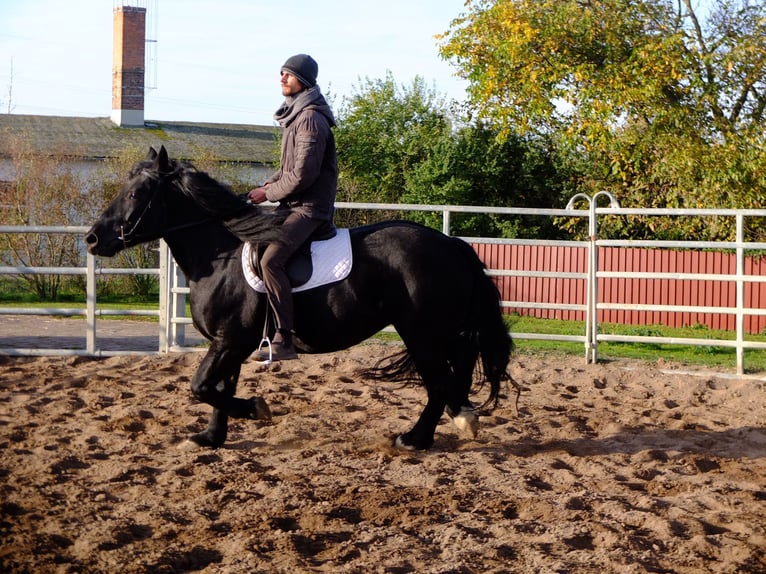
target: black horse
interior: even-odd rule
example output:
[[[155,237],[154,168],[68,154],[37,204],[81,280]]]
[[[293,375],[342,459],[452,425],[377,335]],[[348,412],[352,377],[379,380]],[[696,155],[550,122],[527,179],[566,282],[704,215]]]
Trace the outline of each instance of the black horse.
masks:
[[[479,385],[489,381],[489,396],[480,409],[496,407],[504,379],[512,381],[506,371],[513,344],[501,314],[499,293],[473,249],[463,241],[414,223],[393,221],[350,229],[354,267],[344,280],[295,294],[295,345],[302,353],[324,353],[342,350],[364,341],[391,323],[407,347],[367,373],[380,379],[423,382],[429,399],[415,427],[395,439],[399,448],[428,449],[433,445],[435,429],[445,409],[458,427],[473,437],[478,426],[478,415],[469,399],[475,376]],[[193,324],[211,343],[191,383],[193,396],[215,408],[206,430],[189,438],[198,445],[217,448],[227,439],[228,418],[269,418],[268,406],[259,396],[248,399],[234,397],[242,364],[260,344],[267,319],[268,299],[245,283],[240,258],[244,239],[270,241],[278,224],[272,210],[255,206],[192,165],[169,159],[164,146],[157,153],[152,147],[146,160],[136,163],[127,183],[86,235],[87,250],[94,255],[111,256],[134,245],[163,237],[189,282]]]

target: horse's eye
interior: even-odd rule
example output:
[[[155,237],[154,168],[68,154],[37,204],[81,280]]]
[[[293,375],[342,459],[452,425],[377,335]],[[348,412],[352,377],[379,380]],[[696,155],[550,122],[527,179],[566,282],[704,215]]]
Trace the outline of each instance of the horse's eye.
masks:
[[[128,197],[133,200],[134,199],[137,197],[135,192],[131,192]]]

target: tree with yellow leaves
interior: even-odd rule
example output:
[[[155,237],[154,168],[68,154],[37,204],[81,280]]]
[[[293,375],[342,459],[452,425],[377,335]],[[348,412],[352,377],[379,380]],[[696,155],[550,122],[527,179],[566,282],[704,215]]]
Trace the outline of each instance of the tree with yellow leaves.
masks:
[[[578,176],[574,189],[589,192],[607,189],[616,194],[625,207],[763,207],[766,193],[766,5],[760,0],[712,0],[704,7],[694,0],[467,0],[466,11],[440,39],[441,55],[455,65],[458,74],[469,81],[470,104],[478,118],[497,124],[506,135],[514,131],[543,133],[555,142],[559,161]],[[639,220],[625,221],[625,234],[648,236],[699,233],[728,238],[730,228],[694,230],[668,222],[665,228],[642,228]]]

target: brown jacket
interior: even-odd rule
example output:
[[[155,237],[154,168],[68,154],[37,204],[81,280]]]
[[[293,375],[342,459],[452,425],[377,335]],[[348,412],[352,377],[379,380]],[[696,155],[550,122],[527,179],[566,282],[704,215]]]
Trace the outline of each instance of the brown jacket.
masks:
[[[266,196],[268,200],[280,203],[279,209],[291,209],[312,218],[332,221],[337,187],[337,160],[334,136],[331,129],[335,124],[334,115],[316,85],[287,100],[274,116],[283,128],[280,169],[266,181]]]

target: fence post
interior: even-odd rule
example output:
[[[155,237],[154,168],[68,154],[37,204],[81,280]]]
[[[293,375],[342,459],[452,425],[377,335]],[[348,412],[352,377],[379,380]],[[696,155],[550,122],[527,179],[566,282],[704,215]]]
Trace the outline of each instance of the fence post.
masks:
[[[169,350],[169,343],[168,339],[170,320],[170,311],[171,307],[168,301],[170,294],[171,281],[169,280],[170,260],[169,247],[162,238],[159,243],[159,353],[167,353]]]
[[[591,358],[590,362],[596,363],[598,359],[598,302],[599,298],[598,281],[598,248],[597,243],[598,237],[597,206],[599,197],[603,196],[609,198],[609,208],[620,208],[619,202],[611,192],[605,191],[600,191],[593,195],[590,206],[591,212],[589,220],[592,226],[590,232],[590,246],[592,253],[591,259],[592,271],[592,329]]]
[[[86,352],[91,355],[94,355],[96,350],[96,299],[97,295],[95,265],[95,256],[86,251]]]
[[[736,343],[736,367],[738,376],[744,374],[744,348],[745,322],[744,318],[745,296],[745,286],[744,282],[745,268],[744,231],[744,217],[740,212],[736,216],[736,313],[735,317]]]
[[[172,312],[172,317],[175,319],[185,317],[186,305],[186,296],[182,289],[187,287],[185,274],[180,269],[175,260],[171,258],[171,275],[172,286],[171,290]],[[185,336],[185,324],[174,320],[171,325],[173,342],[173,345],[182,347],[186,345]]]
[[[589,344],[590,356],[586,358],[587,362],[595,364],[598,360],[598,301],[599,297],[598,282],[598,248],[596,244],[597,234],[596,203],[596,196],[593,196],[589,206],[590,211],[589,218],[589,278],[590,286],[588,301],[588,312],[590,313],[591,337]]]
[[[586,363],[596,363],[598,359],[598,249],[597,245],[598,229],[596,208],[599,197],[604,196],[609,198],[611,208],[620,208],[619,202],[610,191],[599,191],[592,196],[582,193],[578,193],[571,198],[566,206],[567,210],[573,209],[574,205],[578,199],[585,199],[589,205],[588,254],[586,320],[585,348],[586,354]]]
[[[444,234],[449,236],[450,234],[450,210],[446,209],[442,211],[443,217],[443,228],[442,230]]]
[[[595,324],[591,321],[594,315],[595,302],[597,299],[597,287],[593,288],[596,283],[594,259],[595,253],[594,233],[595,217],[595,203],[591,197],[583,193],[578,193],[571,197],[566,207],[567,211],[573,209],[578,199],[585,199],[588,203],[590,212],[589,216],[588,233],[589,240],[588,247],[588,255],[586,287],[585,337],[585,343],[584,341],[586,363],[595,362],[596,353],[594,351],[594,344],[597,344],[597,335],[594,335]]]

